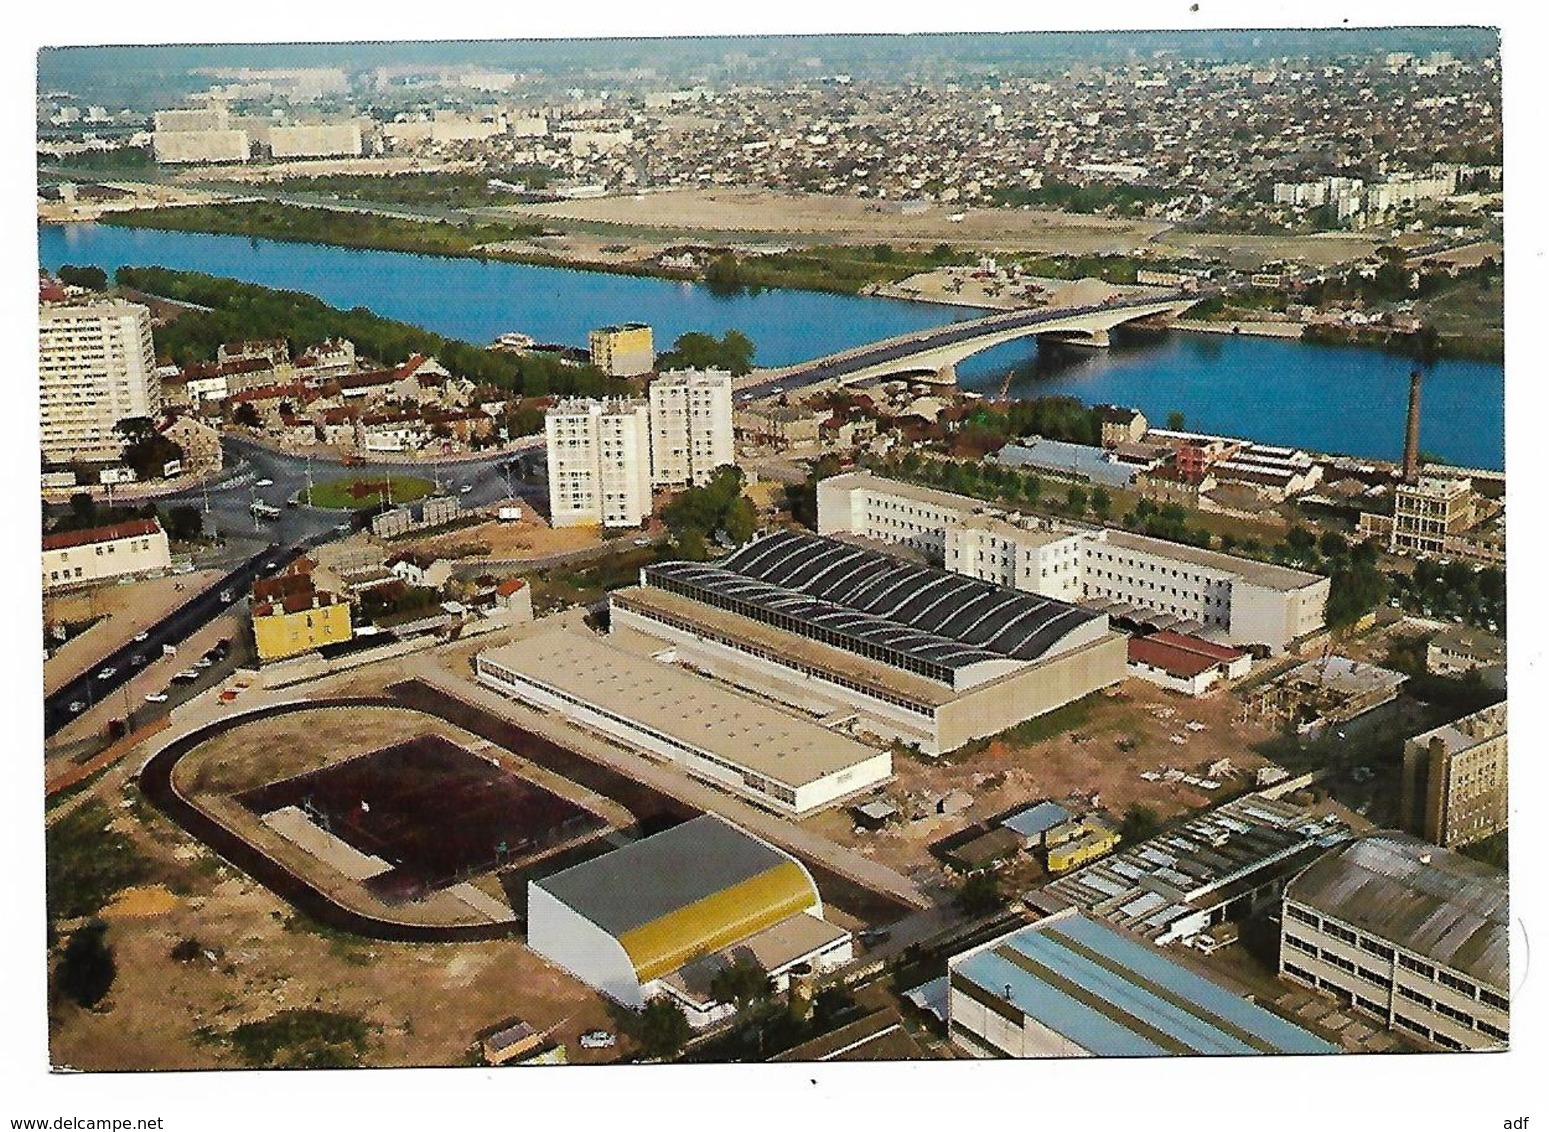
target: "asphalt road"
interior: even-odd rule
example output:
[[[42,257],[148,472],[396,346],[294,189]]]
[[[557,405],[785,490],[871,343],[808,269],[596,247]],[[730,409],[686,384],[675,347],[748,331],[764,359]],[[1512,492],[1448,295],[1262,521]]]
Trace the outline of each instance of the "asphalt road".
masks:
[[[350,520],[348,512],[289,504],[305,491],[309,478],[316,483],[348,476],[374,479],[413,476],[438,482],[444,494],[454,495],[467,508],[490,506],[515,494],[547,511],[546,484],[523,481],[503,470],[517,456],[542,447],[541,435],[518,441],[519,451],[508,449],[480,459],[402,462],[374,461],[346,467],[340,459],[281,453],[240,437],[227,437],[224,442],[229,472],[219,483],[162,497],[157,501],[165,506],[192,505],[206,512],[205,527],[229,538],[249,537],[286,545],[306,540],[315,545],[346,533],[336,529]],[[250,507],[259,501],[281,509],[278,519],[255,519]]]
[[[164,618],[144,630],[145,640],[130,640],[94,667],[44,698],[45,737],[52,736],[82,712],[116,694],[141,668],[161,657],[164,645],[176,646],[236,602],[243,600],[256,578],[276,572],[303,551],[301,544],[285,547],[271,543],[204,590],[191,594],[187,601]],[[122,719],[145,705],[129,700],[126,692]],[[199,658],[190,655],[187,659],[189,667]],[[82,705],[72,711],[71,704]]]

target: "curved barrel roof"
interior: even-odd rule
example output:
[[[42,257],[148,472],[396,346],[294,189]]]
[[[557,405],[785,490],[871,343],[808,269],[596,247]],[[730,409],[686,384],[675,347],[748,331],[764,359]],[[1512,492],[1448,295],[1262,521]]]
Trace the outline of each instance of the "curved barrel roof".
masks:
[[[682,562],[663,563],[645,568],[646,583],[734,601],[750,612],[779,616],[800,626],[810,626],[847,642],[846,646],[867,656],[880,651],[904,654],[928,665],[950,670],[987,661],[1033,661],[1045,655],[1071,631],[1102,616],[1070,604],[939,569],[913,564],[874,550],[815,535],[784,530],[756,540],[717,565]]]

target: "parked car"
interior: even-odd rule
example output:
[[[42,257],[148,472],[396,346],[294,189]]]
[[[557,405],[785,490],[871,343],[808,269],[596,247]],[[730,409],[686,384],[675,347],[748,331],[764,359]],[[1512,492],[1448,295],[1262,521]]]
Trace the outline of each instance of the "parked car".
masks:
[[[77,700],[71,702],[68,706],[68,710],[73,714],[78,713],[85,708],[86,704],[82,701]]]
[[[200,673],[192,669],[188,669],[179,672],[172,677],[172,683],[195,683],[200,677]]]
[[[145,701],[153,703],[163,703],[168,701],[168,693],[164,692],[156,692],[148,693],[145,697]]]
[[[143,642],[147,640],[149,636],[149,631],[141,631],[132,638],[136,642]]]
[[[221,591],[219,599],[222,604],[229,603],[233,600],[233,593],[230,589]]]
[[[97,674],[97,679],[101,680],[105,680],[109,679],[116,674],[116,667],[110,666],[100,670]]]
[[[603,1030],[594,1030],[583,1033],[580,1037],[579,1043],[582,1048],[591,1049],[610,1048],[616,1044],[616,1037],[610,1032]]]
[[[207,669],[212,666],[214,662],[206,655],[201,657],[193,663],[194,669],[199,670]]]
[[[260,488],[266,488],[273,485],[274,481],[268,478],[263,478],[256,481],[255,487]]]

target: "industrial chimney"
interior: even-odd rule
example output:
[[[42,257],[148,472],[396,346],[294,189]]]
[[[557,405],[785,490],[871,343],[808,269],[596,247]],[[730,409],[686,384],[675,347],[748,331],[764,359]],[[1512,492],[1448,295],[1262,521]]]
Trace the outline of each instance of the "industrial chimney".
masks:
[[[1411,371],[1409,399],[1402,475],[1405,483],[1414,483],[1418,477],[1419,465],[1419,437],[1420,413],[1421,371],[1417,368]]]

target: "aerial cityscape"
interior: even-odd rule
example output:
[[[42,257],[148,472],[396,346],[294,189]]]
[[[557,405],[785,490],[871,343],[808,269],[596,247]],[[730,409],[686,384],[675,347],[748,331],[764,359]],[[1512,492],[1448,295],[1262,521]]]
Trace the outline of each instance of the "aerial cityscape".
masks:
[[[37,57],[36,161],[48,1066],[56,1072],[1179,1057],[1446,1054],[1508,1051],[1513,997],[1508,828],[1503,142],[1500,34],[1461,27],[44,48]]]

